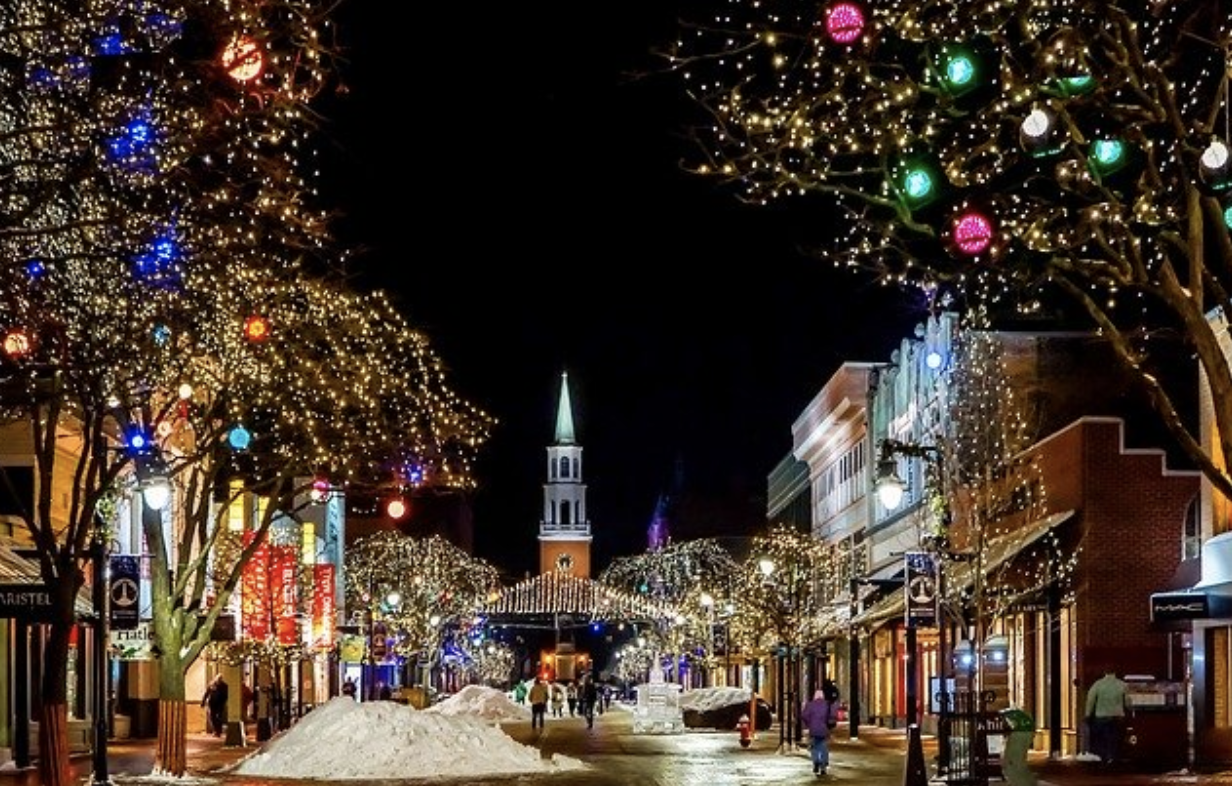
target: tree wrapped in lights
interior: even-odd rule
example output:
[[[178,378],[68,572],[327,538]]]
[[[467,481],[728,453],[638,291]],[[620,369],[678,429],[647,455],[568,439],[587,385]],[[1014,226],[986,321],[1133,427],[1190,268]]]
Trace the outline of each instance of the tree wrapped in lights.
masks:
[[[806,532],[801,532],[785,525],[776,525],[767,532],[754,537],[747,557],[738,569],[735,613],[732,619],[732,637],[744,649],[755,651],[770,649],[781,645],[796,650],[820,641],[833,625],[830,613],[832,599],[820,590],[829,576],[835,575],[838,568],[833,548]]]
[[[1223,318],[1208,318],[1232,293],[1232,165],[1229,161],[1228,44],[1232,23],[1222,4],[1201,1],[1116,3],[1073,0],[1039,3],[902,0],[886,3],[830,0],[817,3],[727,3],[714,21],[686,25],[669,57],[710,122],[695,130],[700,158],[690,165],[756,205],[795,198],[809,214],[831,216],[829,237],[818,237],[816,255],[838,266],[875,272],[887,283],[917,288],[939,305],[985,302],[995,313],[1046,314],[1095,327],[1109,338],[1123,364],[1137,375],[1178,441],[1219,491],[1232,496],[1232,475],[1215,458],[1232,452],[1232,373],[1221,343]],[[1200,365],[1211,394],[1215,445],[1206,445],[1181,413],[1181,393],[1156,372],[1169,336],[1181,336]]]
[[[673,626],[673,650],[693,658],[700,656],[708,665],[713,665],[714,652],[713,629],[715,608],[725,608],[732,602],[734,593],[733,578],[738,573],[739,563],[717,539],[702,538],[693,540],[672,542],[660,548],[630,556],[615,558],[599,575],[599,582],[625,592],[667,602],[680,616]]]
[[[1037,541],[1033,529],[1047,521],[1050,514],[1039,454],[1031,449],[1039,439],[1039,413],[1028,398],[1032,382],[1011,370],[1006,357],[1006,336],[990,330],[982,311],[968,313],[954,339],[949,364],[944,370],[941,426],[922,437],[938,451],[937,461],[930,465],[929,511],[933,529],[925,535],[925,544],[933,548],[945,578],[938,606],[946,623],[971,624],[972,641],[982,642],[996,621],[1015,609],[1016,604],[1048,587],[1064,597],[1071,589],[1079,552],[1065,547],[1060,536],[1050,527]]]
[[[516,669],[516,660],[514,650],[502,642],[489,640],[482,645],[472,649],[470,661],[464,666],[471,682],[496,687],[504,687],[509,684]]]
[[[402,657],[425,656],[433,663],[439,656],[442,630],[465,631],[478,624],[476,617],[482,606],[499,591],[499,572],[489,563],[471,556],[441,537],[418,538],[391,531],[383,531],[359,539],[346,550],[346,592],[348,608],[367,610],[384,623],[392,639],[391,651]]]
[[[58,786],[69,782],[66,713],[68,652],[76,593],[83,584],[89,541],[100,539],[99,507],[131,466],[132,456],[113,448],[126,430],[137,426],[122,405],[141,391],[178,385],[165,363],[145,352],[185,310],[185,296],[206,281],[234,284],[227,272],[246,265],[276,266],[296,255],[308,256],[323,249],[325,222],[308,204],[300,155],[313,121],[306,104],[326,82],[328,47],[319,34],[326,24],[317,2],[68,2],[33,0],[6,4],[0,11],[0,124],[6,129],[0,144],[0,304],[3,355],[0,360],[5,421],[26,423],[25,445],[34,455],[39,476],[56,481],[38,485],[38,497],[23,522],[38,551],[41,577],[53,590],[54,612],[43,661],[39,726],[41,783]],[[52,505],[53,494],[69,500],[66,511]]]
[[[280,548],[302,565],[302,510],[318,503],[321,480],[330,488],[357,489],[404,484],[408,465],[414,466],[417,484],[464,490],[471,485],[470,463],[474,450],[486,440],[487,417],[460,399],[445,385],[440,363],[422,334],[410,329],[381,292],[361,294],[305,274],[271,278],[265,270],[239,270],[243,294],[237,298],[217,289],[218,301],[202,311],[213,318],[196,328],[200,355],[176,345],[177,390],[144,390],[143,422],[152,423],[160,457],[180,493],[176,516],[143,516],[146,541],[150,544],[154,630],[166,653],[160,659],[160,713],[166,718],[183,718],[183,675],[208,643],[217,616],[230,610],[251,561]],[[311,656],[311,650],[279,633],[280,612],[269,599],[243,597],[244,627],[268,631],[269,640],[245,640],[231,647],[257,664],[277,666],[291,657]],[[183,727],[160,722],[160,766],[183,766]],[[298,567],[279,596],[311,597],[313,569]],[[228,512],[255,499],[256,515],[235,525]],[[254,337],[253,314],[262,314],[260,331]],[[272,573],[274,565],[251,567]]]
[[[753,653],[775,652],[783,667],[779,683],[778,709],[784,722],[781,744],[794,744],[794,735],[784,735],[792,722],[798,723],[800,684],[799,662],[804,649],[817,643],[834,630],[833,599],[825,590],[829,578],[838,575],[839,567],[834,548],[808,533],[784,524],[778,524],[752,539],[748,554],[738,571],[737,605],[729,627],[729,641],[737,641],[741,650]]]
[[[317,119],[308,105],[329,82],[329,6],[312,0],[101,2],[27,1],[0,7],[0,181],[0,401],[7,435],[34,456],[41,483],[23,525],[39,551],[39,572],[52,591],[55,611],[45,649],[40,696],[40,781],[51,786],[68,783],[66,667],[76,594],[83,584],[90,540],[104,540],[108,502],[137,469],[163,460],[178,486],[186,537],[166,552],[154,536],[156,622],[160,637],[183,620],[182,650],[163,644],[162,697],[158,769],[183,774],[183,675],[177,667],[190,664],[231,591],[248,548],[228,557],[214,530],[200,528],[218,492],[265,495],[270,523],[296,496],[291,472],[324,472],[371,483],[375,469],[421,461],[449,483],[466,484],[465,458],[483,441],[483,416],[457,401],[442,384],[440,364],[382,301],[343,297],[336,310],[328,304],[339,288],[306,281],[346,257],[331,247],[326,214],[315,206],[311,138]],[[129,434],[142,437],[138,454],[122,448]],[[251,445],[224,444],[240,433],[254,437]],[[198,626],[207,592],[217,600]],[[325,307],[319,322],[305,317],[304,309]],[[386,428],[395,415],[403,418],[397,436]],[[356,425],[375,412],[382,416],[367,429]],[[151,520],[147,534],[161,533],[163,526]]]

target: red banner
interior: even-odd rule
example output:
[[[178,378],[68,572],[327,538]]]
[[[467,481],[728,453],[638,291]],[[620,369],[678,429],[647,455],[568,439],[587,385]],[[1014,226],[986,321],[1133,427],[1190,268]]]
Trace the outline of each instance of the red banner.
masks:
[[[332,563],[314,565],[314,573],[312,607],[312,622],[313,646],[319,648],[329,648],[333,646],[335,638],[335,590],[336,568]]]
[[[263,540],[243,569],[241,585],[241,628],[244,639],[263,640],[267,638],[270,632],[271,611],[269,578],[270,572],[270,549],[267,540]],[[252,542],[255,536],[254,532],[248,531],[243,534],[243,544],[246,549]]]
[[[298,566],[299,549],[291,545],[279,545],[272,548],[271,593],[274,605],[273,609],[276,622],[278,643],[282,645],[293,645],[299,642],[296,616],[298,595],[296,571]]]

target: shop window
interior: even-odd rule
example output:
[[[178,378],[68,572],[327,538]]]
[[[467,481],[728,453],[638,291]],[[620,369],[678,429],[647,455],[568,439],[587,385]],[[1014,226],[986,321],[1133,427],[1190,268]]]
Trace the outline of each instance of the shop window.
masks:
[[[1196,497],[1191,499],[1186,509],[1182,542],[1182,559],[1193,559],[1200,556],[1201,542],[1201,532],[1198,511],[1198,501]]]

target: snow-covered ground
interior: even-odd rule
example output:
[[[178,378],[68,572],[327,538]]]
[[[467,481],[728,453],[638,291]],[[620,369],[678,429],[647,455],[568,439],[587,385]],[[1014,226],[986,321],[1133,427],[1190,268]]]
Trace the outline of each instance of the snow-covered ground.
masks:
[[[443,776],[531,774],[579,769],[589,766],[579,760],[560,755],[544,760],[538,748],[519,743],[502,730],[500,723],[530,719],[529,706],[516,705],[502,690],[470,685],[443,702],[421,711],[393,701],[357,702],[349,697],[338,697],[306,714],[298,723],[268,741],[228,770],[233,774],[268,777],[311,778],[333,781]],[[155,775],[116,776],[119,784],[167,784],[217,783],[217,779],[172,777]]]

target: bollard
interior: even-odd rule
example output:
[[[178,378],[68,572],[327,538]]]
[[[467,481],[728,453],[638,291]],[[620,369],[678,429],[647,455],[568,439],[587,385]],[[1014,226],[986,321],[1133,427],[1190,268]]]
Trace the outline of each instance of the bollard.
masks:
[[[917,724],[912,724],[907,728],[908,744],[903,786],[927,786],[928,780],[922,744],[920,729]]]

